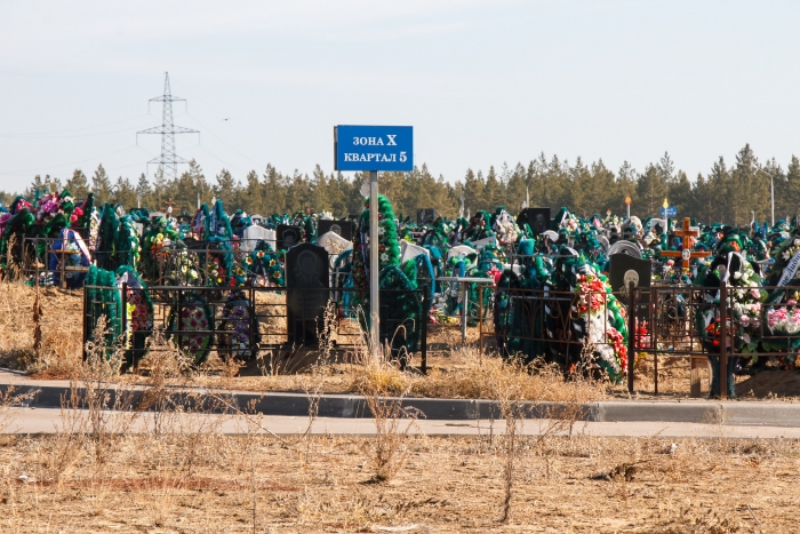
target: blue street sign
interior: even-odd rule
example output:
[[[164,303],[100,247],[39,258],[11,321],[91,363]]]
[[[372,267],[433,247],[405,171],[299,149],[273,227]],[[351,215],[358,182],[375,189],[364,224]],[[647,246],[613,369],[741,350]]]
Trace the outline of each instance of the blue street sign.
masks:
[[[413,171],[413,126],[365,126],[339,125],[334,128],[335,164],[335,170],[342,171]]]
[[[663,207],[660,210],[662,218],[663,217],[668,217],[673,218],[677,216],[677,210],[675,206],[671,206],[665,210]]]

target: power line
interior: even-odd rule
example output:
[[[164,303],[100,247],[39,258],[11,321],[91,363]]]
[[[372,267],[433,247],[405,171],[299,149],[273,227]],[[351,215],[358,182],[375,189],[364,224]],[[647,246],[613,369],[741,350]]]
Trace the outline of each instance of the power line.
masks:
[[[172,103],[178,101],[185,101],[185,99],[172,96],[168,73],[165,74],[164,94],[159,97],[151,98],[149,102],[162,102],[162,125],[137,132],[137,140],[139,134],[158,134],[162,135],[161,153],[160,157],[149,161],[147,165],[158,164],[164,177],[169,180],[177,178],[177,165],[189,163],[175,153],[175,134],[201,133],[197,131],[174,125]]]
[[[151,116],[151,113],[145,113],[136,116],[109,122],[97,125],[83,127],[63,130],[59,130],[48,132],[13,133],[0,133],[0,137],[13,137],[20,136],[18,137],[33,136],[45,136],[93,129],[138,119],[145,116]]]
[[[258,166],[259,164],[229,144],[224,140],[207,127],[193,115],[192,115],[187,112],[186,114],[198,123],[205,130],[222,143],[235,152],[249,161],[254,165]]]
[[[80,161],[70,162],[54,165],[43,167],[38,167],[29,169],[25,169],[6,172],[0,172],[0,176],[18,176],[26,173],[35,172],[74,165],[79,165],[88,161],[97,160],[109,156],[121,153],[133,149],[139,149],[144,151],[145,150],[137,145],[130,146],[123,149],[97,156],[85,159]]]
[[[9,135],[0,135],[0,138],[12,139],[29,140],[56,139],[81,138],[111,135],[119,133],[130,133],[131,128],[125,128],[125,129],[106,132],[100,132],[88,134],[68,135],[63,135],[33,136],[27,135],[23,136]]]
[[[231,165],[217,156],[213,153],[208,150],[201,142],[199,145],[199,148],[209,155],[216,159],[225,165],[229,169],[233,170],[237,170],[241,172],[246,176],[250,171],[244,170],[240,167]],[[255,170],[254,168],[250,170]]]

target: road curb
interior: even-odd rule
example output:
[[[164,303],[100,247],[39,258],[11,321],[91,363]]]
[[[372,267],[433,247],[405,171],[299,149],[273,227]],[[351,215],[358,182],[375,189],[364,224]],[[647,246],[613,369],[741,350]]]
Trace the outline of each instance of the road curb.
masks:
[[[526,419],[571,419],[589,422],[627,422],[701,423],[740,426],[800,427],[800,403],[769,402],[672,401],[611,400],[579,404],[548,402],[525,402],[520,405],[519,416]],[[308,416],[311,399],[304,393],[259,393],[224,390],[200,389],[196,390],[176,390],[173,394],[177,401],[216,413],[238,410],[275,416]],[[502,418],[497,401],[466,399],[403,398],[403,407],[419,411],[421,417],[431,420],[485,420]],[[0,391],[6,391],[13,383],[16,393],[37,393],[23,405],[30,407],[47,408],[61,408],[62,399],[69,402],[72,392],[69,386],[27,382],[23,379],[0,384]],[[359,395],[326,394],[319,397],[318,416],[340,418],[372,418],[365,398]],[[140,406],[145,392],[143,387],[129,391],[131,405]],[[109,392],[113,401],[116,391],[112,388]],[[83,395],[83,388],[77,388],[78,395]]]

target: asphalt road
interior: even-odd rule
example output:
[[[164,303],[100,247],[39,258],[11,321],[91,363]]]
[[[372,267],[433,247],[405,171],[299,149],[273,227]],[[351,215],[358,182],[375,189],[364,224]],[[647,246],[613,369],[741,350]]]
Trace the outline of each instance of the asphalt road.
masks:
[[[800,428],[768,426],[666,422],[578,422],[573,425],[572,432],[598,437],[651,437],[678,438],[685,437],[708,438],[773,438],[800,439]],[[186,431],[221,432],[227,434],[241,434],[249,431],[266,432],[281,435],[294,435],[306,432],[309,422],[308,417],[278,416],[254,416],[250,418],[216,415],[181,415],[167,414],[162,418],[166,427]],[[0,413],[0,434],[49,434],[65,428],[79,428],[80,422],[86,422],[87,413],[82,411],[63,414],[59,408],[10,408]],[[431,436],[472,436],[503,433],[505,426],[504,421],[474,420],[418,420],[409,433],[420,433]],[[375,435],[375,422],[371,419],[333,418],[316,418],[310,429],[312,435]],[[126,432],[147,432],[153,425],[153,413],[128,414],[107,412],[105,416],[115,428],[124,428]],[[548,420],[521,420],[522,434],[536,436],[547,430],[552,423]],[[565,428],[560,434],[569,432]]]

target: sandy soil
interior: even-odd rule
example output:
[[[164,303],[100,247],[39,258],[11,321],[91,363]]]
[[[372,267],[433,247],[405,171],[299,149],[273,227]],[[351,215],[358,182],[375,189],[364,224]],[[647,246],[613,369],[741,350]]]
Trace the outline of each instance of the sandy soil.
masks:
[[[627,439],[570,438],[517,439],[509,520],[501,524],[506,443],[501,435],[457,439],[409,437],[399,445],[407,453],[405,465],[390,482],[373,483],[374,439],[324,437],[285,441],[267,437],[245,436],[234,438],[165,435],[116,439],[103,464],[96,463],[91,440],[71,448],[62,436],[7,439],[0,448],[2,514],[0,528],[4,532],[290,533],[415,532],[460,533],[506,532],[667,533],[788,533],[797,531],[799,443],[782,440],[770,441],[699,440]],[[54,469],[54,460],[67,449],[74,453],[63,470]]]

